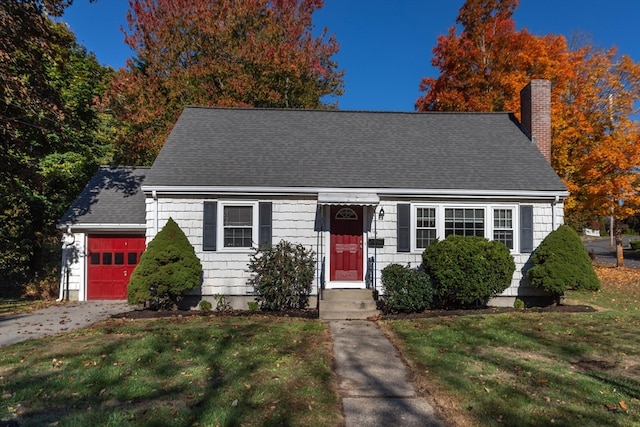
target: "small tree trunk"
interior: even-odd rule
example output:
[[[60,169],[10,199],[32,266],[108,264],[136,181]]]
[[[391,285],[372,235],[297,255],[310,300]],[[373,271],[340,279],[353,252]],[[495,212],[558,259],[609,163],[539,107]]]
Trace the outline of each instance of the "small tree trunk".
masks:
[[[617,221],[615,226],[616,248],[616,267],[623,267],[624,265],[623,251],[622,240],[622,230],[620,225],[620,221]]]

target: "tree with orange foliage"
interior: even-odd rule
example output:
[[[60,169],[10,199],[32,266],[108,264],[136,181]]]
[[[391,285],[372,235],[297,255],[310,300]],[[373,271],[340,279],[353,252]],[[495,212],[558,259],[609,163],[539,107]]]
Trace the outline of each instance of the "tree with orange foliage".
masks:
[[[612,215],[616,220],[616,243],[619,267],[623,264],[620,221],[640,212],[640,176],[638,172],[640,165],[640,124],[632,118],[639,113],[633,102],[640,98],[640,65],[626,55],[618,56],[615,48],[597,50],[587,46],[574,51],[573,76],[566,86],[558,88],[563,104],[562,114],[554,120],[553,158],[552,163],[557,172],[564,180],[571,194],[565,205],[566,214],[569,218],[582,215],[588,217]]]
[[[552,83],[552,165],[567,186],[571,194],[565,203],[565,213],[569,223],[576,226],[584,219],[613,213],[618,220],[640,212],[638,171],[640,167],[640,128],[633,118],[638,112],[633,103],[640,98],[640,66],[627,56],[618,56],[615,49],[599,50],[589,46],[571,49],[564,36],[535,36],[524,30],[516,31],[512,16],[518,4],[517,0],[467,0],[460,10],[456,23],[462,27],[458,35],[456,25],[449,29],[448,35],[439,37],[432,62],[441,72],[437,78],[423,78],[419,88],[426,93],[416,101],[416,109],[422,111],[513,111],[519,117],[519,91],[532,79],[549,79]]]
[[[341,95],[343,82],[342,75],[332,57],[339,50],[334,36],[328,36],[326,28],[319,38],[312,35],[312,13],[322,6],[322,0],[217,0],[132,0],[127,18],[129,27],[124,41],[135,51],[135,57],[128,61],[126,68],[118,71],[107,94],[106,108],[125,125],[115,143],[117,161],[130,164],[147,164],[152,162],[185,105],[292,108],[331,108],[322,101],[324,95]]]
[[[462,27],[459,35],[455,25],[449,29],[448,35],[439,37],[437,46],[433,50],[432,64],[440,69],[439,78],[428,77],[421,80],[420,89],[426,93],[416,101],[415,108],[420,111],[519,111],[519,91],[533,78],[556,80],[561,77],[565,60],[566,40],[559,36],[536,37],[525,30],[516,31],[512,16],[518,4],[517,0],[467,0],[460,10],[456,23]]]

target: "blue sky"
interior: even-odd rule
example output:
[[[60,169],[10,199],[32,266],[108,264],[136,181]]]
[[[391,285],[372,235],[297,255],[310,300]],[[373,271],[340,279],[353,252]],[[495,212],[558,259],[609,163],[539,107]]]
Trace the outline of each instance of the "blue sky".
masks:
[[[438,76],[437,70],[431,67],[432,49],[436,44],[438,35],[445,34],[454,23],[463,0],[325,0],[325,6],[314,14],[314,25],[319,29],[326,27],[335,35],[340,45],[340,52],[335,56],[340,68],[345,70],[345,94],[337,99],[340,109],[353,110],[413,111],[414,102],[421,94],[418,89],[421,76]],[[526,28],[534,34],[561,34],[569,38],[577,32],[587,34],[595,45],[601,47],[617,46],[620,52],[631,56],[636,62],[640,61],[640,0],[521,0],[514,17],[518,29]],[[95,53],[100,63],[117,68],[124,66],[125,60],[133,54],[123,42],[122,26],[126,27],[127,0],[100,0],[91,4],[88,0],[76,0],[62,20],[69,24],[79,42]]]

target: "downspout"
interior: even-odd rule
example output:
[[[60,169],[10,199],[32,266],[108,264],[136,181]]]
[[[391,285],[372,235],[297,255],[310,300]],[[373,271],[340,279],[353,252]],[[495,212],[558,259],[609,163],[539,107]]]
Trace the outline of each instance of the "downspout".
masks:
[[[153,222],[154,238],[156,234],[157,236],[158,230],[158,202],[157,191],[153,189],[152,193],[153,203],[153,213],[154,217]]]
[[[557,226],[556,213],[556,206],[559,202],[559,196],[555,196],[555,198],[551,205],[552,207],[552,231],[556,230]]]

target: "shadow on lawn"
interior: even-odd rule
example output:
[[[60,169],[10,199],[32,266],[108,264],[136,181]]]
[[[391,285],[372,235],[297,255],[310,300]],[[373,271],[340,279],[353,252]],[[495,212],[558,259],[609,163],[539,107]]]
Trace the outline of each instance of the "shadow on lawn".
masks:
[[[182,328],[179,333],[154,324],[145,331],[132,333],[122,328],[105,329],[109,343],[98,347],[87,339],[75,346],[63,348],[53,353],[45,351],[9,372],[4,372],[3,389],[11,391],[19,402],[28,402],[29,395],[35,395],[40,404],[32,402],[33,410],[26,403],[16,411],[20,424],[39,425],[51,424],[60,425],[119,425],[123,424],[177,426],[208,425],[214,417],[220,425],[239,425],[247,415],[265,417],[262,421],[251,418],[257,425],[276,425],[285,426],[293,424],[291,408],[286,405],[286,390],[276,389],[274,399],[282,402],[278,409],[268,413],[251,401],[253,390],[245,386],[252,375],[271,369],[272,358],[260,358],[250,352],[238,350],[238,342],[250,342],[256,334],[269,334],[268,326],[248,321],[244,325],[216,323],[215,328],[202,327]],[[189,368],[194,366],[204,368],[202,377],[182,382]],[[289,354],[299,351],[286,344],[272,350],[280,354]],[[41,373],[32,373],[34,367],[49,364],[53,367]],[[47,346],[48,342],[39,342],[26,349],[38,354],[38,346]],[[228,366],[231,358],[235,366]],[[182,352],[190,356],[181,357]]]
[[[575,426],[626,425],[637,420],[637,415],[627,414],[618,405],[619,400],[629,401],[640,397],[640,382],[635,375],[637,371],[619,376],[620,363],[613,361],[611,365],[583,366],[580,361],[588,360],[597,343],[596,354],[618,354],[624,350],[618,343],[635,330],[619,331],[618,336],[603,336],[596,327],[601,318],[573,323],[570,317],[559,326],[548,326],[543,317],[536,316],[534,321],[519,321],[516,317],[508,316],[498,317],[481,317],[443,318],[438,322],[421,326],[418,321],[402,332],[403,340],[415,341],[417,347],[427,349],[419,371],[427,370],[447,384],[447,388],[469,397],[467,402],[472,402],[465,409],[479,425],[511,425],[541,426],[554,425]],[[422,386],[428,390],[428,381]]]

